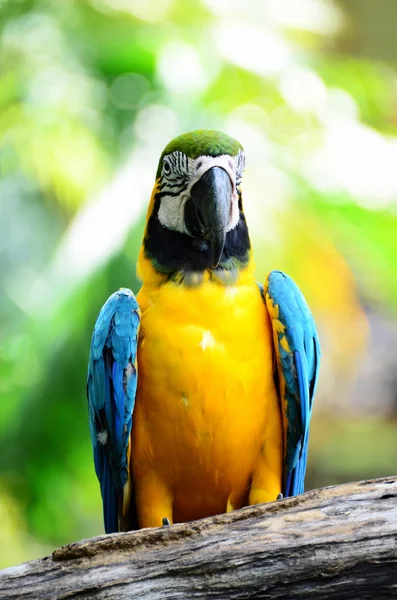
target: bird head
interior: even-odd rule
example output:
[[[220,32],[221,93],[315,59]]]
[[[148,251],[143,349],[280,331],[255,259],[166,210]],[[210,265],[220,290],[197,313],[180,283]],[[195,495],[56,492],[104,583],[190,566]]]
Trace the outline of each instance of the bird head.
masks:
[[[179,281],[189,280],[189,274],[198,274],[206,272],[218,279],[224,275],[225,282],[233,282],[237,275],[237,271],[248,262],[250,245],[247,227],[243,211],[240,185],[245,162],[243,149],[239,142],[221,132],[206,130],[200,130],[178,136],[167,145],[160,157],[152,199],[149,208],[142,250],[145,259],[149,261],[157,273]]]

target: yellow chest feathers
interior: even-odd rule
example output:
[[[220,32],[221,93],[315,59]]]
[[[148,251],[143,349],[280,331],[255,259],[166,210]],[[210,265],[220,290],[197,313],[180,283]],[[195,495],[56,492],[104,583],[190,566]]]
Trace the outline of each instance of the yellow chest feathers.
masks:
[[[192,288],[170,282],[159,287],[150,289],[142,288],[137,297],[142,311],[142,320],[138,358],[140,380],[138,395],[146,395],[145,404],[156,403],[158,396],[167,397],[173,404],[177,398],[186,403],[187,394],[198,394],[204,404],[216,405],[230,409],[230,402],[239,402],[248,397],[254,402],[266,393],[265,386],[273,382],[272,372],[273,366],[272,338],[270,325],[265,307],[254,279],[234,286],[224,286],[208,281]]]
[[[243,360],[249,358],[258,346],[263,345],[264,340],[270,354],[270,329],[265,306],[255,281],[241,285],[224,286],[207,280],[197,287],[189,287],[171,282],[156,288],[148,289],[143,286],[137,298],[142,311],[141,342],[142,349],[149,344],[153,353],[174,351],[175,359],[186,361],[193,355],[204,358],[205,354],[224,353],[225,360],[233,358]]]
[[[238,506],[247,502],[247,486],[264,442],[265,426],[268,416],[278,404],[273,379],[273,358],[271,329],[265,307],[254,278],[235,286],[224,286],[208,281],[195,288],[169,283],[153,289],[143,287],[138,296],[142,312],[141,332],[138,354],[138,388],[134,420],[132,458],[135,476],[139,479],[153,469],[168,481],[174,491],[178,519],[185,520],[225,510],[228,496],[234,489],[239,499]],[[200,496],[197,490],[201,490],[205,497]]]

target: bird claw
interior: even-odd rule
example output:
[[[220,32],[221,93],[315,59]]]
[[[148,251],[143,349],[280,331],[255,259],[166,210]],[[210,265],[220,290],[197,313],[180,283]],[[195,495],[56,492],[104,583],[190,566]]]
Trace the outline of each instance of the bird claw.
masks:
[[[279,493],[277,496],[276,501],[283,500],[284,497],[282,493]]]
[[[162,520],[162,527],[170,526],[171,524],[168,518],[164,517]]]

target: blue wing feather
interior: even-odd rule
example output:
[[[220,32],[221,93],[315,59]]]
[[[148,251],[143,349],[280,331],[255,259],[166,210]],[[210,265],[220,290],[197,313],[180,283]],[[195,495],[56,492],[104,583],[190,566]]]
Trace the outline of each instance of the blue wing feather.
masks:
[[[118,531],[120,513],[123,497],[123,490],[129,477],[128,451],[137,383],[136,357],[140,320],[140,313],[138,305],[132,292],[127,289],[121,289],[109,298],[99,313],[94,329],[91,343],[87,381],[90,430],[94,456],[95,469],[100,483],[103,505],[105,528],[107,533]]]
[[[303,493],[306,468],[309,431],[313,400],[317,382],[320,358],[320,346],[314,321],[309,308],[299,289],[290,277],[280,271],[272,271],[269,275],[264,295],[267,307],[272,320],[277,368],[277,385],[280,395],[285,433],[285,452],[283,493],[285,497]]]

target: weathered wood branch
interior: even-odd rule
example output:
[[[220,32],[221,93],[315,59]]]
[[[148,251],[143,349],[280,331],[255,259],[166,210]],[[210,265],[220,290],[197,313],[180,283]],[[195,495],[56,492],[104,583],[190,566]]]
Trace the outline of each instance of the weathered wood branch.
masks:
[[[238,599],[326,599],[331,598],[352,599],[397,598],[397,478],[383,478],[311,491],[301,496],[278,502],[244,509],[229,514],[164,528],[103,536],[75,543],[58,549],[49,557],[0,571],[0,599],[27,598],[60,600],[66,598],[102,599],[107,598],[135,598],[156,600],[201,598]]]

